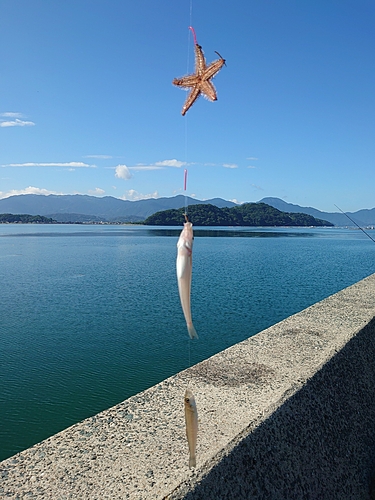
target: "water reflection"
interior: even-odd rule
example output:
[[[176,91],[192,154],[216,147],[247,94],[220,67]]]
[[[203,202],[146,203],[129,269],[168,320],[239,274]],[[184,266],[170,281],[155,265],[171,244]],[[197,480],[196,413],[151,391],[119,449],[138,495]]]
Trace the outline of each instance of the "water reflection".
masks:
[[[169,237],[178,238],[182,230],[182,226],[172,226],[168,227],[154,226],[135,226],[127,225],[123,226],[111,225],[52,225],[38,226],[32,225],[14,226],[7,225],[4,231],[0,231],[0,237],[50,237],[54,238],[59,237],[96,237],[100,236],[107,237],[146,237]],[[294,228],[278,227],[269,228],[265,227],[194,227],[194,237],[241,238],[267,238],[304,237],[322,236],[322,231],[329,234],[329,229],[305,228],[298,227]]]
[[[230,228],[226,229],[201,229],[194,228],[194,237],[217,237],[224,238],[228,237],[243,238],[264,238],[287,237],[313,237],[315,233],[309,232],[294,231],[296,232],[281,230],[258,230],[241,228],[243,229],[234,229]],[[181,231],[181,228],[177,229],[164,229],[159,228],[155,229],[147,229],[148,233],[147,236],[161,236],[178,237]]]

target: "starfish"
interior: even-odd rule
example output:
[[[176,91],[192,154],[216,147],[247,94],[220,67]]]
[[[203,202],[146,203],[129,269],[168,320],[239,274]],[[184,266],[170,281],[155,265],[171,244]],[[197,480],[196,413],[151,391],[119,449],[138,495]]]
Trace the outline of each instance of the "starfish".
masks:
[[[183,117],[185,114],[201,94],[211,101],[216,101],[217,97],[216,90],[211,80],[219,71],[225,63],[225,61],[220,54],[216,52],[220,58],[207,66],[205,57],[201,46],[197,43],[194,30],[190,27],[194,35],[195,51],[195,72],[196,73],[179,78],[175,78],[172,83],[180,88],[191,89],[182,109],[182,113]]]

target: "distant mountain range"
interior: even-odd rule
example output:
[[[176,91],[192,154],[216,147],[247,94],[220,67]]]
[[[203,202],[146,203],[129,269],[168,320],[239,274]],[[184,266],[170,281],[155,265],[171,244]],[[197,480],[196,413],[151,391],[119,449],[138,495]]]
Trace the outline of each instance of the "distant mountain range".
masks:
[[[123,200],[112,197],[97,197],[85,195],[36,195],[30,194],[13,196],[0,200],[0,213],[39,215],[50,217],[59,222],[135,222],[142,221],[156,212],[163,210],[180,208],[185,206],[185,200],[187,205],[204,204],[211,204],[220,208],[236,206],[235,203],[218,198],[202,201],[189,197],[181,195],[169,198],[147,199],[136,201]]]
[[[0,200],[0,213],[39,215],[52,218],[60,222],[135,222],[142,221],[158,211],[181,208],[186,205],[209,204],[222,208],[226,207],[230,208],[237,205],[233,202],[218,198],[203,201],[181,195],[167,198],[149,199],[134,201],[123,200],[112,197],[97,197],[85,195],[36,195],[31,194],[11,196]],[[344,214],[337,212],[330,213],[321,211],[311,207],[304,207],[286,202],[278,198],[267,197],[258,201],[267,204],[283,212],[296,213],[305,213],[319,219],[327,220],[337,226],[355,226]],[[375,208],[362,210],[352,213],[348,212],[349,216],[361,227],[375,225]]]
[[[356,226],[343,213],[337,212],[329,213],[331,212],[324,212],[311,207],[304,207],[286,202],[278,198],[266,197],[259,201],[275,207],[276,208],[282,211],[296,213],[305,213],[311,215],[316,218],[326,220],[332,223],[336,226]],[[356,212],[346,212],[359,226],[363,227],[375,225],[375,208],[370,209],[363,209]]]

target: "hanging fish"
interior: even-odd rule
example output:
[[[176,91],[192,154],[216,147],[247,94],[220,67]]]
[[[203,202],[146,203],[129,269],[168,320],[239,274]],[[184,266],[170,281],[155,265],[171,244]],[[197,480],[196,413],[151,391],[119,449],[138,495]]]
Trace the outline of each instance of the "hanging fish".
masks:
[[[189,467],[196,467],[196,448],[198,428],[198,417],[196,405],[194,396],[191,390],[188,388],[186,390],[184,399],[185,411],[186,432],[188,443],[190,456],[189,459]]]
[[[183,117],[185,114],[202,93],[209,101],[216,101],[217,99],[216,89],[211,81],[213,77],[217,74],[225,63],[225,61],[220,54],[216,52],[220,58],[207,66],[205,57],[201,46],[197,42],[194,28],[190,27],[188,28],[193,32],[195,48],[195,72],[196,73],[179,78],[174,79],[172,83],[177,86],[186,89],[191,89],[182,109],[182,113]]]
[[[185,214],[186,221],[183,229],[180,235],[177,245],[177,257],[176,266],[178,286],[181,303],[186,322],[189,335],[191,339],[198,338],[198,336],[192,322],[190,298],[191,292],[192,266],[193,231],[191,222],[189,222]]]

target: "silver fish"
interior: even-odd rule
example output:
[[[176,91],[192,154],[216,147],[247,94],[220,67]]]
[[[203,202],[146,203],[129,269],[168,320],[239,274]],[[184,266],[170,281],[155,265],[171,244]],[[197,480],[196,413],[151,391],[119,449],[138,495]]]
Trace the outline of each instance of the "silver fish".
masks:
[[[192,322],[190,298],[191,290],[192,268],[193,229],[192,228],[192,223],[188,221],[184,223],[184,227],[180,235],[177,245],[177,258],[176,265],[178,286],[181,303],[187,326],[188,331],[190,338],[199,338]]]
[[[189,467],[196,467],[196,448],[198,428],[198,417],[196,405],[194,395],[190,389],[186,389],[184,400],[185,412],[186,432],[188,443],[190,455],[189,460]]]

